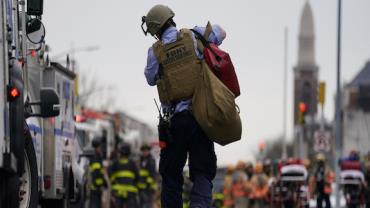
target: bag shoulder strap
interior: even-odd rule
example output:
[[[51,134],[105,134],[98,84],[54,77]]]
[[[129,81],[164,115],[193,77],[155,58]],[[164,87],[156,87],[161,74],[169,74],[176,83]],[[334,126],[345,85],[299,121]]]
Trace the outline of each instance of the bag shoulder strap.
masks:
[[[221,59],[221,57],[215,53],[215,51],[211,48],[209,44],[210,44],[208,40],[201,34],[197,31],[193,29],[190,30],[196,35],[198,48],[202,53],[205,47],[206,48],[210,50],[211,52],[215,57],[217,61],[220,61]],[[205,33],[209,35],[212,30],[212,28],[209,22],[208,21],[207,26]],[[210,27],[211,29],[209,29]]]
[[[194,33],[197,40],[197,42],[198,50],[203,53],[205,47],[207,47],[208,49],[209,44],[207,40],[197,31],[193,29],[190,30]]]

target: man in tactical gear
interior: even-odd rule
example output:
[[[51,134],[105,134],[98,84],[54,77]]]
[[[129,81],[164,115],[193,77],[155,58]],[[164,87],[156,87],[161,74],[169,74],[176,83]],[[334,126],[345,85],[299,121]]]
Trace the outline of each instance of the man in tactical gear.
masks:
[[[130,159],[131,149],[128,144],[123,144],[120,148],[120,158],[112,163],[109,169],[109,174],[111,182],[115,208],[138,208],[137,198],[138,190],[136,185],[138,181],[138,170],[136,165],[134,161]]]
[[[210,207],[212,200],[212,180],[215,176],[216,172],[216,157],[213,143],[207,136],[198,124],[192,114],[191,109],[191,101],[201,68],[201,61],[203,58],[202,51],[198,50],[198,45],[194,33],[187,29],[177,30],[175,22],[173,21],[174,13],[171,9],[163,5],[155,5],[142,20],[142,28],[145,34],[149,33],[158,40],[148,51],[147,64],[145,70],[145,74],[148,84],[152,86],[157,85],[158,92],[167,121],[168,125],[159,125],[159,127],[168,126],[167,132],[160,128],[159,136],[161,149],[159,171],[162,177],[161,202],[162,207],[167,208],[178,208],[182,207],[183,170],[189,153],[189,164],[190,178],[193,183],[190,207]],[[218,25],[212,25],[212,27],[206,31],[210,33],[208,41],[220,45],[224,39],[226,35],[225,31]],[[192,28],[201,34],[205,34],[206,28],[201,27]]]
[[[102,163],[102,158],[101,139],[99,138],[95,138],[92,142],[92,146],[95,150],[95,155],[91,158],[89,168],[90,176],[91,180],[90,187],[90,208],[101,208],[102,206],[102,190],[107,184],[104,177],[104,171]]]
[[[151,148],[148,144],[144,144],[141,148],[140,164],[139,168],[139,183],[138,183],[140,202],[140,207],[143,208],[151,208],[153,205],[153,197],[156,190],[157,189],[156,182],[155,177],[156,179],[156,172],[155,161],[150,152]]]

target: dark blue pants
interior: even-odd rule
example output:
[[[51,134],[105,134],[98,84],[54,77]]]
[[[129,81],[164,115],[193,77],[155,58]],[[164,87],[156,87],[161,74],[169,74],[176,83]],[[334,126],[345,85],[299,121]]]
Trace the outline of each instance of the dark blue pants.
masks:
[[[116,199],[115,206],[113,207],[118,208],[137,208],[139,207],[137,201],[136,194],[128,194],[130,195],[126,198],[122,198],[118,197]]]
[[[102,206],[102,192],[100,191],[91,191],[90,196],[90,208],[101,208]]]
[[[331,208],[330,195],[328,194],[323,193],[319,193],[317,197],[317,208],[321,208],[323,207],[322,203],[323,204],[324,201],[325,203],[325,208]]]
[[[194,183],[191,191],[190,208],[206,208],[211,207],[212,197],[212,181],[216,173],[216,157],[213,143],[204,133],[190,112],[186,111],[184,112],[175,114],[171,121],[171,130],[172,140],[167,143],[167,147],[161,150],[160,158],[159,171],[162,177],[161,204],[162,208],[182,208],[182,195],[184,178],[183,180],[183,170],[188,156],[189,154],[189,162],[190,180]]]

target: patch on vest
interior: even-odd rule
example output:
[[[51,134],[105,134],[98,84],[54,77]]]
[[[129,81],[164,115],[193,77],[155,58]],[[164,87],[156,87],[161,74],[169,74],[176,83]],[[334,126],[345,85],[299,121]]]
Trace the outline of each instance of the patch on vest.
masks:
[[[173,63],[177,61],[191,56],[192,55],[192,51],[187,49],[185,46],[180,46],[182,47],[172,49],[167,51],[166,53],[166,57],[163,61],[163,65],[167,65]]]

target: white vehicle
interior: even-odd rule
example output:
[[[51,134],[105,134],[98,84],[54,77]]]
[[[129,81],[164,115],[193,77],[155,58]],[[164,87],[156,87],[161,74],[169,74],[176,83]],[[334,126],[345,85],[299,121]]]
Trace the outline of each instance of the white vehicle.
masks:
[[[0,102],[0,112],[2,115],[0,121],[0,207],[9,208],[20,207],[36,207],[38,195],[37,184],[37,175],[31,175],[31,166],[36,166],[36,162],[31,162],[34,156],[33,142],[25,134],[25,117],[41,117],[45,118],[55,116],[59,114],[58,103],[59,105],[59,98],[53,89],[47,89],[43,87],[39,87],[36,93],[39,99],[29,100],[25,100],[28,88],[23,82],[28,80],[27,57],[28,52],[27,45],[29,41],[37,45],[43,42],[45,31],[39,17],[41,16],[40,9],[40,1],[27,2],[27,16],[25,1],[13,0],[2,0],[0,3],[0,97],[2,98]],[[34,110],[31,112],[27,110],[32,106]]]
[[[33,141],[34,152],[30,151],[29,163],[30,169],[30,174],[31,182],[37,183],[38,190],[30,183],[31,187],[24,186],[24,191],[30,190],[33,194],[35,188],[37,193],[41,196],[39,202],[42,207],[69,207],[70,201],[75,198],[77,191],[76,182],[74,172],[77,162],[76,148],[74,114],[74,99],[75,101],[74,84],[75,74],[58,63],[43,64],[39,57],[29,57],[28,67],[29,73],[29,82],[30,90],[28,95],[31,100],[38,100],[36,93],[41,86],[47,87],[55,90],[60,98],[60,115],[54,118],[41,119],[31,118],[27,119],[28,132],[27,137]],[[20,207],[27,207],[27,203]]]
[[[113,152],[115,148],[116,141],[115,140],[114,126],[113,121],[103,118],[92,118],[87,114],[81,115],[78,117],[83,119],[77,119],[76,126],[76,132],[79,141],[81,145],[80,146],[81,149],[88,148],[92,148],[91,143],[94,138],[101,138],[102,142],[103,154],[103,159],[109,159]]]
[[[10,14],[8,14],[8,10],[4,10],[7,5],[4,1],[0,1],[0,114],[3,116],[0,116],[0,207],[6,207],[17,206],[18,198],[13,196],[18,195],[18,187],[13,185],[18,182],[18,176],[17,174],[20,161],[19,159],[23,157],[20,150],[24,149],[19,146],[25,143],[15,142],[17,138],[14,131],[10,132],[11,128],[16,126],[20,127],[20,123],[11,118],[18,112],[10,112],[13,110],[10,110],[20,104],[18,113],[23,114],[23,101],[21,93],[23,93],[23,82],[21,76],[19,80],[11,80],[17,78],[9,74],[13,72],[22,76],[20,67],[14,59],[11,59],[13,54],[9,54],[9,48],[14,44],[12,36],[13,32],[12,27],[8,26],[7,25]],[[12,81],[17,81],[18,86],[14,86],[14,95],[18,94],[16,100],[14,99],[12,103],[8,95],[9,87],[12,83]]]

